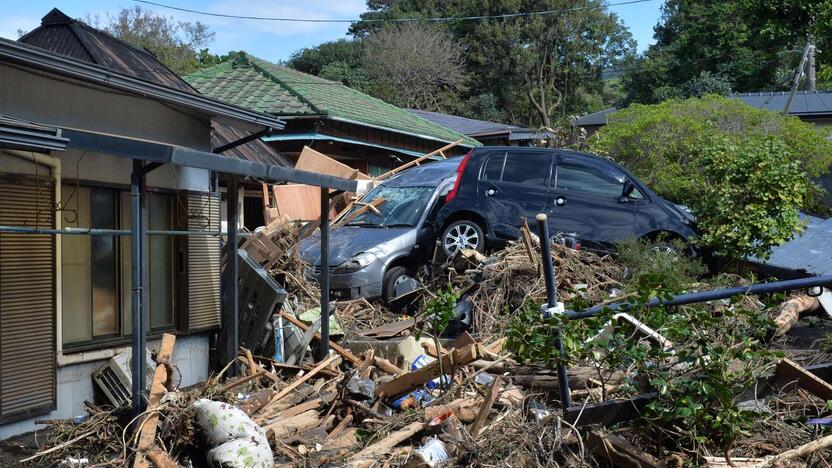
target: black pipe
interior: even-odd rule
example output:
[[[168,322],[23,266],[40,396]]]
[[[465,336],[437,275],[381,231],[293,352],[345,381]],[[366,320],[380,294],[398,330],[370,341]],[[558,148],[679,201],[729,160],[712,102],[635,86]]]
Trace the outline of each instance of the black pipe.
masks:
[[[238,182],[237,175],[228,177],[227,195],[227,225],[228,239],[227,243],[228,267],[228,279],[227,283],[228,289],[227,306],[226,341],[227,345],[226,352],[226,360],[232,363],[228,371],[228,377],[237,376],[238,370],[236,359],[239,347],[239,309],[238,305],[239,287],[239,260],[237,252],[238,246]]]
[[[320,290],[321,292],[320,302],[321,332],[320,348],[318,360],[326,359],[329,353],[329,320],[330,310],[329,301],[330,297],[329,284],[330,280],[329,273],[329,212],[330,208],[329,197],[329,189],[321,186],[320,248],[321,268]]]
[[[741,286],[676,295],[667,300],[660,298],[652,298],[646,305],[647,307],[674,306],[724,299],[740,295],[755,295],[832,285],[832,275],[828,275],[766,283],[759,283],[747,286]],[[614,312],[623,312],[631,309],[634,305],[625,301],[601,306],[596,306],[583,311],[566,311],[565,314],[571,319],[579,319],[594,316],[608,309]]]
[[[141,235],[142,219],[142,209],[144,194],[144,174],[141,160],[133,160],[133,169],[131,175],[131,309],[132,331],[131,348],[132,358],[131,371],[132,411],[134,418],[144,412],[145,362],[144,328],[142,319],[144,315],[143,284],[143,261]]]
[[[557,286],[554,269],[552,262],[550,242],[547,217],[545,213],[541,213],[536,216],[539,228],[541,252],[544,278],[546,286],[547,296],[547,308],[557,307],[558,303],[557,298]],[[564,411],[571,406],[571,398],[566,367],[565,363],[566,357],[561,337],[561,330],[559,326],[554,336],[553,343],[559,354],[560,360],[558,364],[558,373],[561,402]],[[548,318],[549,314],[545,313],[543,318]]]

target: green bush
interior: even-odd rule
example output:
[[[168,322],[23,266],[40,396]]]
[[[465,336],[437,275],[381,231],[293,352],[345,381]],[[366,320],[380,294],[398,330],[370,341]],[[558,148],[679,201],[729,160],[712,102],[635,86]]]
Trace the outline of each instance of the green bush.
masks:
[[[590,149],[622,163],[660,195],[674,202],[688,205],[697,216],[703,244],[731,257],[749,254],[766,256],[771,247],[790,238],[798,227],[796,210],[801,209],[812,212],[825,212],[820,202],[821,189],[808,179],[827,173],[832,162],[832,142],[827,139],[828,133],[796,118],[754,108],[740,101],[717,96],[683,100],[671,100],[655,105],[633,105],[610,116],[610,122],[588,141]]]
[[[639,279],[645,275],[653,275],[662,288],[673,291],[684,291],[689,289],[701,275],[707,273],[707,269],[699,260],[691,258],[684,254],[675,254],[655,249],[649,241],[631,238],[616,245],[616,250],[618,254],[618,262],[627,268],[627,275],[623,282],[625,291],[637,291]],[[661,242],[666,242],[679,252],[685,252],[686,246],[680,241],[657,239]]]

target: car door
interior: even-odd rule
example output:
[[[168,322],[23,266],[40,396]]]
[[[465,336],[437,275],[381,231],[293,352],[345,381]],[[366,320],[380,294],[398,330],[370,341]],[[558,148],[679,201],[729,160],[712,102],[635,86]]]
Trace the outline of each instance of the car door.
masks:
[[[508,151],[490,155],[482,167],[478,188],[481,199],[486,207],[487,217],[492,225],[496,236],[504,238],[516,238],[519,234],[518,228],[522,223],[523,218],[530,218],[530,222],[533,226],[534,216],[545,211],[549,198],[548,186],[554,158],[552,152]]]
[[[624,184],[629,178],[620,170],[612,165],[600,160],[578,157],[565,153],[558,156],[552,179],[551,198],[547,209],[551,233],[574,233],[585,245],[599,247],[614,241],[623,240],[633,236],[636,210],[635,203],[631,203],[629,198],[622,198]]]

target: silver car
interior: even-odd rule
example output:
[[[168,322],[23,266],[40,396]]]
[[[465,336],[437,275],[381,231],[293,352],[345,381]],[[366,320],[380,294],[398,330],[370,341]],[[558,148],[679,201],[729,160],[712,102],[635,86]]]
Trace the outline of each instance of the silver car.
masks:
[[[361,203],[370,203],[381,197],[385,201],[377,206],[378,214],[368,210],[348,222],[330,229],[330,294],[333,299],[375,298],[380,297],[388,303],[417,288],[416,275],[418,268],[433,257],[437,233],[432,219],[444,204],[445,195],[453,185],[461,158],[453,158],[408,169],[384,182],[370,191],[361,199]],[[317,278],[320,274],[320,234],[316,233],[300,243],[300,255],[311,266],[310,277]],[[341,219],[349,219],[353,211],[361,206],[357,205]]]

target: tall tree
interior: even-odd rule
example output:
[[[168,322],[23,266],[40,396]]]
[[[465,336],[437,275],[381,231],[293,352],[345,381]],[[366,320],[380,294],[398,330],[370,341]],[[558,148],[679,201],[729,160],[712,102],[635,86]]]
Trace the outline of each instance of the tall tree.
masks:
[[[150,51],[165,65],[178,74],[185,74],[195,71],[200,65],[216,61],[217,57],[208,53],[206,46],[214,39],[214,35],[204,23],[176,21],[172,18],[136,6],[132,8],[123,8],[115,16],[109,17],[103,28],[112,35],[132,44]]]
[[[564,10],[558,14],[531,15],[476,21],[447,21],[446,26],[463,46],[466,67],[472,78],[468,99],[493,94],[506,117],[515,122],[535,126],[554,126],[554,120],[587,109],[587,95],[603,95],[602,69],[632,54],[634,44],[629,33],[616,16],[600,0],[470,0],[451,2],[440,0],[370,0],[367,5],[370,11],[361,16],[364,20],[516,14],[541,11]],[[357,37],[368,37],[381,27],[377,22],[362,21],[351,25],[351,33]]]
[[[340,39],[336,41],[325,42],[313,47],[301,49],[292,54],[286,65],[297,70],[327,79],[340,82],[356,89],[363,90],[366,86],[368,80],[363,65],[363,46],[361,40],[354,40]]]
[[[684,89],[715,85],[724,88],[724,84],[717,84],[713,78],[723,82],[730,88],[739,92],[783,89],[800,58],[800,53],[808,37],[813,36],[819,45],[820,79],[832,78],[832,67],[824,68],[823,64],[832,60],[832,37],[829,37],[832,27],[832,0],[666,0],[660,22],[655,28],[655,43],[649,47],[643,56],[626,67],[623,82],[628,102],[656,102],[666,97],[680,94],[685,95]],[[702,81],[703,72],[711,79],[710,84]]]
[[[385,27],[374,32],[364,39],[364,67],[370,78],[370,85],[376,95],[398,106],[436,111],[458,110],[459,106],[459,95],[465,88],[467,76],[462,55],[462,47],[450,33],[433,25],[414,23],[403,23]]]

